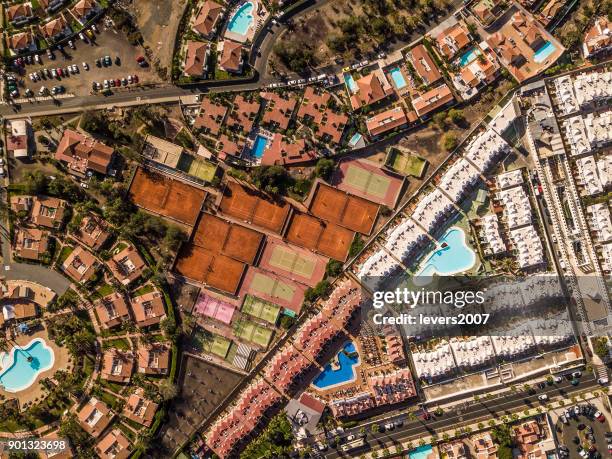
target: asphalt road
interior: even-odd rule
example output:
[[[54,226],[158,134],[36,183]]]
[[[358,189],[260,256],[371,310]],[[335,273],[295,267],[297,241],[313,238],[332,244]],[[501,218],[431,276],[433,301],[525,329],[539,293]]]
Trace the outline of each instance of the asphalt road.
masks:
[[[179,98],[204,92],[221,92],[255,90],[279,79],[268,74],[268,58],[278,37],[287,29],[286,23],[274,25],[270,23],[264,31],[265,35],[262,39],[253,65],[255,74],[253,80],[249,82],[239,81],[230,81],[223,85],[218,85],[218,82],[207,82],[187,88],[167,85],[150,88],[139,88],[117,91],[108,96],[98,94],[68,98],[34,101],[21,104],[17,107],[6,105],[0,106],[0,116],[8,119],[26,116],[32,117],[75,112],[87,110],[111,108],[118,105],[136,105],[174,102],[178,102]],[[283,16],[283,21],[290,19],[294,21],[300,16],[304,15],[328,3],[331,0],[319,0],[301,10],[295,12],[293,16]],[[334,74],[340,72],[343,65],[331,65],[317,69],[316,72]],[[406,42],[398,42],[389,45],[389,51],[401,48],[410,43]],[[436,23],[428,24],[429,30],[455,13],[451,13],[439,19]],[[453,0],[452,5],[453,9],[457,9],[463,4],[462,0]],[[415,33],[410,38],[415,39],[423,35],[420,31]]]
[[[370,449],[379,449],[398,442],[413,441],[423,437],[450,430],[457,429],[462,426],[480,422],[486,423],[490,419],[497,418],[526,409],[534,409],[541,405],[537,398],[539,395],[546,394],[552,400],[557,398],[568,399],[574,393],[599,386],[592,374],[583,373],[579,386],[573,386],[565,378],[562,383],[553,385],[537,391],[532,395],[521,392],[501,395],[497,398],[470,402],[468,406],[458,405],[457,411],[446,412],[439,418],[433,417],[428,421],[420,419],[414,420],[407,420],[405,415],[390,419],[403,418],[404,425],[394,430],[372,434],[370,430],[370,423],[362,423],[357,427],[345,430],[345,436],[352,433],[357,435],[362,426],[366,427],[368,446],[348,453],[343,453],[338,450],[331,448],[322,455],[327,459],[355,457]],[[378,425],[383,425],[385,421],[378,421]]]

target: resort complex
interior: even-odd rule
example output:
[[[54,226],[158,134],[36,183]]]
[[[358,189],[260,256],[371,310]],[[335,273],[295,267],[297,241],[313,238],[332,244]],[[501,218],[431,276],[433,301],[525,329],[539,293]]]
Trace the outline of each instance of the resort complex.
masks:
[[[3,457],[135,459],[376,458],[442,459],[491,458],[600,459],[612,455],[612,401],[609,394],[612,351],[612,133],[612,3],[551,0],[394,2],[294,0],[185,1],[43,0],[2,2],[4,58],[1,71],[0,214],[2,267],[0,277],[0,436]]]

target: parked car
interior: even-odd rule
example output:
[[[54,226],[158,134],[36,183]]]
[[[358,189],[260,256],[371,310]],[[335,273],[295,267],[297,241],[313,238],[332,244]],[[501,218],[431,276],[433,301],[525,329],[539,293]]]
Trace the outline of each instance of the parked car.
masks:
[[[83,69],[87,71],[89,70],[89,64],[88,66],[87,62],[83,62],[82,65]]]
[[[76,49],[73,41],[72,40],[68,40],[68,44],[71,49]]]
[[[598,420],[598,421],[602,423],[605,422],[605,416],[600,411],[596,411],[593,416],[594,416],[594,418]]]
[[[47,49],[47,54],[48,58],[52,60],[55,59],[55,56],[53,52],[49,49]]]
[[[564,379],[560,376],[557,375],[553,377],[553,381],[556,383],[561,383],[563,380]]]
[[[538,396],[538,400],[541,402],[546,402],[548,400],[548,396],[546,394],[542,394]]]
[[[572,378],[580,378],[582,375],[583,374],[579,371],[578,371],[571,373]]]
[[[391,423],[386,423],[384,426],[386,430],[393,430],[395,428],[394,424],[390,422]]]
[[[134,74],[136,75],[131,76],[133,77],[133,81],[135,85],[136,84],[139,82],[139,78],[138,75]]]
[[[39,55],[37,54],[35,55],[34,56],[34,61],[38,64],[42,63],[41,62],[41,59]]]

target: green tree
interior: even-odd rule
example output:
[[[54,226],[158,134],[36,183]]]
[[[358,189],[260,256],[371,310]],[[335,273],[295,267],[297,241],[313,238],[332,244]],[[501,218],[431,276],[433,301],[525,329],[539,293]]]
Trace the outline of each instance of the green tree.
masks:
[[[446,151],[451,151],[455,149],[458,145],[458,139],[456,135],[452,133],[446,133],[443,137],[443,145]]]
[[[439,112],[435,114],[434,114],[432,118],[435,124],[442,130],[446,128],[447,122],[447,114],[444,112]]]
[[[46,175],[44,175],[41,171],[37,170],[36,171],[30,172],[25,175],[25,179],[23,184],[25,193],[33,195],[39,194],[43,194],[47,192],[47,186],[49,181]]]
[[[329,180],[333,172],[335,167],[335,162],[331,159],[326,158],[322,158],[318,160],[318,161],[315,167],[315,174],[316,176],[325,180]]]
[[[281,194],[285,194],[288,187],[291,183],[291,178],[284,167],[275,165],[276,166],[262,166],[253,169],[252,174],[253,183],[261,190],[274,195]]]
[[[326,275],[330,277],[337,277],[342,271],[343,264],[339,261],[332,259],[330,259],[326,266]]]
[[[164,380],[159,384],[158,389],[159,393],[163,400],[168,401],[173,399],[178,396],[179,390],[177,385],[168,380]]]
[[[450,109],[448,113],[448,117],[454,124],[459,125],[465,122],[465,117],[461,111],[453,108],[454,109]]]

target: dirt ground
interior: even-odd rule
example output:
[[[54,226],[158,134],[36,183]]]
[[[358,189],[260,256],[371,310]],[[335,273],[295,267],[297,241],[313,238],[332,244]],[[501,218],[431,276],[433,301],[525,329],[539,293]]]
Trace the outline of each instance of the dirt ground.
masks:
[[[171,67],[174,50],[175,39],[183,13],[187,4],[187,0],[157,0],[153,2],[150,0],[134,0],[131,9],[138,22],[139,27],[144,39],[145,46],[149,48],[155,57],[156,62],[159,66],[168,70],[168,76]]]
[[[66,88],[66,92],[76,95],[86,95],[91,93],[93,80],[102,83],[104,79],[119,79],[136,74],[139,78],[139,84],[156,83],[161,81],[152,67],[142,68],[137,64],[136,58],[144,54],[144,49],[129,44],[124,34],[113,29],[108,29],[100,23],[97,28],[101,31],[96,37],[95,42],[86,43],[80,40],[75,41],[76,50],[74,50],[66,46],[63,52],[55,51],[56,60],[50,60],[44,53],[41,57],[42,61],[41,65],[29,65],[25,67],[25,74],[22,79],[26,88],[31,88],[37,96],[41,85],[49,89],[57,85],[62,85]],[[67,66],[77,64],[80,73],[53,79],[43,79],[33,83],[28,76],[32,72],[46,68],[50,69]],[[111,67],[96,67],[95,58],[101,58],[108,55],[113,59]],[[82,67],[84,61],[90,66],[88,72]],[[117,56],[121,59],[119,65],[114,61]],[[130,87],[113,90],[128,91]]]
[[[210,415],[242,379],[242,375],[192,357],[186,357],[182,363],[181,376],[179,384],[181,388],[181,396],[175,400],[168,412],[168,422],[164,424],[160,433],[160,437],[152,456],[162,458],[170,457],[167,452],[173,452],[175,448],[187,440],[192,433],[204,419]]]

